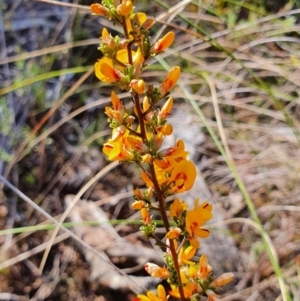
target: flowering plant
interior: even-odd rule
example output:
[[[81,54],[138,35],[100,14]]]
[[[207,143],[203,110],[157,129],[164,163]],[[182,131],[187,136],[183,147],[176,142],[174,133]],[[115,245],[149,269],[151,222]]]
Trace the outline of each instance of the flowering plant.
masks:
[[[173,66],[159,86],[149,83],[143,78],[143,72],[147,65],[148,60],[159,54],[172,45],[175,37],[174,32],[169,32],[156,42],[152,42],[149,33],[149,29],[154,23],[154,19],[141,12],[135,12],[135,0],[123,0],[118,4],[112,0],[103,0],[101,4],[96,3],[91,5],[92,13],[109,19],[123,28],[124,38],[117,36],[113,37],[105,27],[102,31],[100,49],[104,56],[95,63],[95,73],[98,79],[107,83],[113,83],[121,89],[130,92],[134,107],[133,112],[127,109],[113,90],[111,94],[112,106],[105,109],[112,132],[112,137],[103,145],[103,151],[109,160],[115,161],[136,163],[141,169],[141,177],[147,187],[143,192],[135,188],[132,208],[140,211],[143,223],[141,230],[147,238],[153,238],[165,251],[165,266],[162,267],[152,263],[145,263],[145,270],[152,276],[167,280],[171,288],[167,293],[163,285],[158,285],[156,294],[149,290],[145,295],[140,294],[136,297],[135,301],[166,301],[169,295],[182,300],[199,300],[204,295],[211,301],[219,299],[215,292],[217,288],[230,282],[233,277],[232,273],[226,273],[215,279],[212,274],[212,270],[205,255],[201,256],[199,262],[194,262],[193,258],[200,245],[199,238],[206,238],[210,232],[202,226],[212,218],[212,206],[207,202],[200,203],[199,199],[194,200],[194,208],[189,208],[186,202],[175,197],[169,206],[166,202],[166,198],[186,191],[192,188],[197,174],[196,167],[188,158],[183,140],[179,140],[173,145],[161,150],[164,138],[173,133],[172,125],[167,122],[173,105],[173,98],[168,96],[180,77],[180,66]],[[152,211],[158,212],[162,219],[165,230],[165,240],[160,240],[156,235],[156,226],[152,219]]]

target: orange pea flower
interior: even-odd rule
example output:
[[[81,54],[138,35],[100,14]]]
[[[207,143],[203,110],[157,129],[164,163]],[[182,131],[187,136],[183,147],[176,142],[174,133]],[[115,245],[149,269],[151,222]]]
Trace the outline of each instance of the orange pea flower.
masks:
[[[95,63],[95,73],[98,78],[102,81],[104,82],[111,83],[116,82],[121,80],[124,76],[121,71],[120,71],[112,66],[112,64],[111,60],[105,57],[105,58],[102,59]]]
[[[103,57],[95,63],[95,74],[97,78],[104,82],[110,83],[119,81],[123,79],[124,77],[122,71],[125,67],[118,65],[117,68],[115,67],[116,63],[113,63],[113,60],[107,57]],[[128,65],[128,54],[126,49],[121,49],[123,50],[118,51],[116,56],[117,60],[125,65]],[[132,51],[134,65],[136,64],[140,64],[143,62],[143,58],[141,55],[140,50],[136,52]]]
[[[198,203],[200,199],[196,199],[195,202],[195,206],[194,210],[188,211],[187,210],[186,217],[186,230],[189,234],[192,241],[196,239],[194,237],[205,238],[209,236],[209,232],[207,229],[203,229],[201,228],[208,220],[212,218],[212,214],[211,212],[212,206],[206,202],[203,203],[199,205]]]
[[[186,191],[190,189],[193,185],[196,178],[197,173],[195,165],[190,161],[186,159],[177,163],[171,173],[171,175],[168,181],[171,185],[173,192],[177,193]]]

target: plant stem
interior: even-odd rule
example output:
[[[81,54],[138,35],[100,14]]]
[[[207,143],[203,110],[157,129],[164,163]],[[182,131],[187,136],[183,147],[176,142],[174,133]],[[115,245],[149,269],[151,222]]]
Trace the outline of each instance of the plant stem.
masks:
[[[150,172],[156,193],[159,204],[160,211],[162,218],[166,231],[167,232],[168,232],[170,228],[169,221],[167,215],[165,203],[165,198],[157,180],[155,171],[153,163],[149,163]],[[185,301],[184,293],[183,288],[181,285],[181,281],[180,270],[178,262],[178,258],[174,242],[175,241],[171,240],[170,239],[169,246],[173,260],[174,266],[177,272],[178,280],[178,287],[181,301]]]

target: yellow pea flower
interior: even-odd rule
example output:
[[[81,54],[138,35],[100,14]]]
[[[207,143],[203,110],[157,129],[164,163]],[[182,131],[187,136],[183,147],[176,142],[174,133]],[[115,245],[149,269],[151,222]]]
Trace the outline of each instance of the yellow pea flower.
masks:
[[[122,79],[124,76],[121,72],[113,67],[111,59],[105,57],[105,58],[102,59],[95,63],[95,73],[98,78],[102,81],[104,82],[111,83],[116,82]]]
[[[147,295],[137,295],[137,298],[134,299],[134,301],[168,301],[166,293],[164,288],[160,283],[157,288],[157,297],[153,292],[149,291],[148,290]]]
[[[122,72],[123,68],[125,67],[118,65],[118,70],[114,65],[113,60],[107,57],[103,57],[95,63],[95,74],[97,78],[104,82],[110,83],[115,82],[121,80],[124,76]],[[125,65],[128,65],[128,54],[126,49],[121,49],[123,50],[118,51],[116,56],[117,60]],[[140,51],[136,52],[132,51],[133,59],[134,64],[141,64],[142,61],[143,63],[143,58],[140,53]]]
[[[184,264],[188,264],[190,265],[195,263],[193,262],[188,260],[194,257],[197,250],[191,246],[190,246],[186,248],[181,248],[178,255],[178,262],[180,266]]]

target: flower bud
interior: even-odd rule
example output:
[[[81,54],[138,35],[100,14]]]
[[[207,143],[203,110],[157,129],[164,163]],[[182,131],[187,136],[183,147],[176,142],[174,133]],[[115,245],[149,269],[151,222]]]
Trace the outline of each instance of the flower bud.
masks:
[[[147,200],[150,200],[152,198],[153,194],[153,189],[154,188],[150,187],[144,191],[146,192],[144,193]]]
[[[220,300],[218,295],[216,294],[211,290],[206,290],[205,292],[208,298],[208,301],[216,301]]]
[[[173,97],[170,97],[165,103],[161,109],[158,114],[159,119],[164,120],[168,117],[173,106]]]
[[[175,36],[174,32],[170,31],[172,32],[168,32],[164,37],[160,39],[151,47],[150,52],[151,53],[157,53],[161,52],[171,46],[174,41]]]
[[[177,239],[180,235],[182,231],[180,228],[176,227],[172,228],[167,232],[166,237],[168,239]]]
[[[146,154],[142,156],[141,157],[141,161],[144,163],[150,163],[152,159],[152,156],[150,154]]]
[[[232,273],[225,273],[223,274],[213,281],[212,284],[213,286],[218,287],[225,285],[229,283],[233,280],[234,276],[234,274]]]
[[[109,14],[109,10],[107,8],[100,4],[96,3],[95,3],[91,5],[90,6],[90,7],[94,15],[105,16]]]
[[[148,152],[149,150],[149,149],[146,144],[144,144],[142,140],[137,139],[131,136],[130,135],[127,139],[127,141],[133,149],[139,152],[144,153]]]
[[[153,277],[155,277],[165,279],[169,278],[170,274],[168,270],[166,268],[158,266],[158,265],[151,263],[147,262],[144,267],[147,272]]]
[[[143,200],[144,198],[144,196],[142,192],[137,188],[134,190],[134,197],[137,199]]]
[[[118,127],[113,130],[112,137],[112,141],[116,141],[120,139],[125,133],[126,131],[126,127],[123,125],[122,125]]]
[[[114,91],[112,91],[111,95],[111,99],[113,106],[115,110],[120,112],[122,116],[124,115],[125,111],[125,109],[121,101],[118,97]]]
[[[121,4],[117,6],[117,12],[119,15],[126,16],[131,12],[132,8],[132,1],[130,0],[123,0]]]
[[[173,132],[173,128],[171,124],[165,124],[162,128],[161,130],[163,134],[163,135],[168,136],[172,134]]]
[[[146,86],[144,80],[140,79],[133,79],[132,81],[131,79],[130,86],[133,90],[139,94],[141,94],[145,92],[146,90]]]
[[[174,87],[178,80],[180,76],[180,67],[176,66],[175,66],[171,68],[163,82],[159,87],[160,97],[162,97],[167,93]]]
[[[141,201],[136,201],[131,204],[133,205],[131,205],[134,210],[142,210],[140,209],[144,208],[144,202],[140,200]]]
[[[139,211],[141,212],[142,219],[145,225],[146,224],[152,224],[152,219],[150,215],[149,210],[147,208],[143,208]]]
[[[144,22],[142,27],[147,30],[151,28],[155,22],[155,19],[152,17],[150,17]]]

